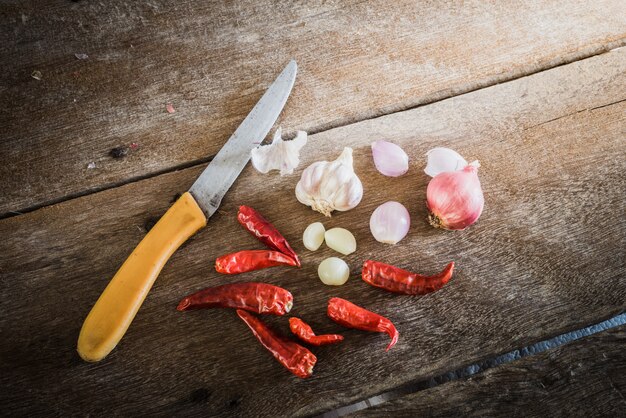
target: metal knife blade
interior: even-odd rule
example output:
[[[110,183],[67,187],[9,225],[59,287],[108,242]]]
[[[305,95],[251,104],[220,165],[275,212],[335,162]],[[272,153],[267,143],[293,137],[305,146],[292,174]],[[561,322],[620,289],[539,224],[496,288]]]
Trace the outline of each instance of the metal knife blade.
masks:
[[[223,197],[250,159],[251,152],[266,136],[275,122],[283,108],[294,84],[297,71],[297,64],[293,59],[275,80],[245,119],[194,183],[189,190],[208,219],[218,208]]]

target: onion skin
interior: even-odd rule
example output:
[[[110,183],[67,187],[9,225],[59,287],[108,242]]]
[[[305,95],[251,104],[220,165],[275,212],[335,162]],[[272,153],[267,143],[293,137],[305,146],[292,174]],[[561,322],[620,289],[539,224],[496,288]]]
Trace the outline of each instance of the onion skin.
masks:
[[[477,172],[477,164],[472,163],[461,170],[441,173],[434,177],[427,186],[427,205],[429,212],[429,221],[432,226],[449,230],[463,230],[477,221],[481,214],[484,206],[484,198]]]

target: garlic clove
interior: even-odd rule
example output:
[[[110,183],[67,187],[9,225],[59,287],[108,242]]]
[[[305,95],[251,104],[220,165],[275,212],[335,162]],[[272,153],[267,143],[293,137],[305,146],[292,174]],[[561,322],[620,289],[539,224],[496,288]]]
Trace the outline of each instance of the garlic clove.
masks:
[[[336,286],[345,284],[349,277],[350,272],[349,267],[345,261],[337,257],[331,257],[322,261],[318,267],[318,276],[323,283],[327,285],[334,285]]]
[[[436,147],[427,152],[427,165],[424,172],[431,177],[434,177],[439,174],[444,172],[457,171],[462,169],[468,165],[467,161],[462,156],[452,149],[441,147]]]
[[[322,244],[324,240],[325,234],[325,228],[321,222],[316,222],[309,225],[305,230],[303,234],[303,243],[306,248],[311,251],[316,251]]]
[[[325,241],[328,247],[344,255],[348,255],[356,251],[356,240],[354,236],[351,232],[346,229],[342,228],[333,228],[326,231],[325,234]]]
[[[289,141],[284,141],[281,136],[281,128],[279,127],[275,133],[272,143],[255,148],[251,152],[251,158],[252,164],[256,170],[262,173],[267,173],[272,170],[280,170],[280,175],[292,174],[294,170],[300,162],[299,155],[301,149],[307,142],[307,134],[303,131],[298,131],[295,138]]]

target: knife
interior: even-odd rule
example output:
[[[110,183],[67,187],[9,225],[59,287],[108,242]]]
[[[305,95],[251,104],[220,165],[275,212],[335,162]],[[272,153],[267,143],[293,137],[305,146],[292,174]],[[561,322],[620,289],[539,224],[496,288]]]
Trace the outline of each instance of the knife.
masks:
[[[297,63],[292,59],[245,119],[190,188],[167,211],[141,241],[113,277],[91,310],[84,322],[78,340],[77,351],[84,360],[92,362],[100,361],[113,350],[127,330],[161,270],[169,258],[187,239],[204,226],[220,205],[222,199],[250,159],[251,150],[266,137],[284,106],[293,86],[297,71]]]

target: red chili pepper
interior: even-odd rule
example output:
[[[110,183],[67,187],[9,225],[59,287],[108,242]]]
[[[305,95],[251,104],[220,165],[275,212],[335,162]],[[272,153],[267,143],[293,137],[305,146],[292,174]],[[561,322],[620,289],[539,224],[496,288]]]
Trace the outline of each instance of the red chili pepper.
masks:
[[[358,306],[344,299],[338,298],[331,298],[328,303],[328,308],[327,313],[330,318],[341,325],[347,327],[367,331],[382,332],[386,333],[391,337],[391,341],[386,349],[387,351],[397,343],[399,337],[399,333],[393,324],[389,319]]]
[[[243,309],[261,314],[267,314],[284,315],[289,312],[293,304],[293,296],[289,291],[280,287],[263,283],[249,282],[247,283],[237,283],[208,288],[189,295],[183,298],[177,306],[177,311],[183,311],[206,308],[213,308],[218,307]]]
[[[300,259],[280,232],[259,213],[249,206],[243,205],[239,207],[237,218],[241,225],[245,227],[248,231],[269,247],[281,252],[295,260],[296,266],[301,267]]]
[[[295,375],[301,378],[306,378],[312,375],[312,372],[317,360],[316,356],[306,348],[294,342],[279,335],[259,319],[255,316],[245,311],[237,309],[237,314],[248,326],[259,341],[281,364]]]
[[[299,338],[306,343],[317,346],[336,343],[343,341],[344,337],[341,335],[335,334],[315,335],[311,327],[306,323],[300,319],[292,316],[289,320],[290,330]]]
[[[452,276],[454,268],[454,262],[450,262],[442,272],[432,276],[425,276],[410,272],[391,265],[370,260],[366,260],[363,266],[362,273],[362,279],[367,283],[373,286],[385,289],[392,292],[414,295],[430,293],[440,289],[449,281]]]
[[[227,274],[235,274],[281,265],[297,266],[296,262],[290,257],[278,251],[262,250],[245,250],[239,252],[228,254],[217,258],[215,262],[215,268],[217,272]]]

